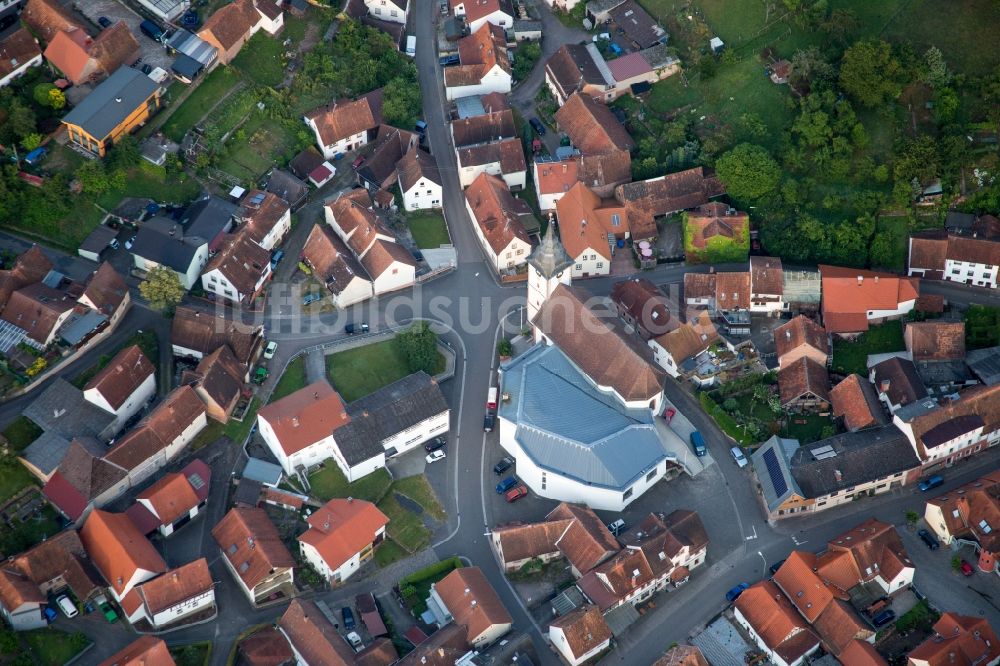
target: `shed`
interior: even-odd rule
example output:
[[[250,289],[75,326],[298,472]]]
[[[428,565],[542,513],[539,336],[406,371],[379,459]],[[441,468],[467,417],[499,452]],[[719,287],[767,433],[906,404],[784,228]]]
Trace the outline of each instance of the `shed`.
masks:
[[[86,259],[96,262],[100,262],[103,251],[108,247],[110,243],[117,235],[116,231],[104,225],[99,225],[91,232],[78,249],[78,255]]]
[[[725,47],[724,43],[721,39],[717,37],[710,38],[710,47],[713,53],[720,53]]]
[[[272,487],[277,487],[281,479],[282,474],[282,470],[279,465],[257,458],[250,457],[243,471],[242,478],[246,480],[256,481],[258,483]]]
[[[180,53],[171,65],[171,69],[177,79],[185,83],[191,83],[200,74],[204,67],[203,64],[188,55]]]

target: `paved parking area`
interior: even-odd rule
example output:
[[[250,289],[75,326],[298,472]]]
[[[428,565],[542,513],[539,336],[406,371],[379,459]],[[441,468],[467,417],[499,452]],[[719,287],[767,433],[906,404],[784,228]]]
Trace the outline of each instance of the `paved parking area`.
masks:
[[[938,549],[931,552],[915,533],[900,527],[899,532],[909,555],[915,566],[914,586],[936,608],[966,615],[996,618],[1000,615],[1000,577],[984,573],[978,570],[971,576],[967,577],[952,571],[951,560],[956,554],[975,566],[977,559],[970,546],[957,551],[943,545]]]
[[[102,16],[106,17],[114,23],[120,20],[126,22],[140,46],[140,57],[143,63],[147,63],[155,67],[160,67],[169,72],[173,58],[167,54],[163,46],[140,32],[139,25],[144,18],[130,8],[116,0],[87,0],[87,2],[72,3],[64,2],[67,6],[71,4],[89,20],[93,23],[95,34],[99,29],[98,18]]]

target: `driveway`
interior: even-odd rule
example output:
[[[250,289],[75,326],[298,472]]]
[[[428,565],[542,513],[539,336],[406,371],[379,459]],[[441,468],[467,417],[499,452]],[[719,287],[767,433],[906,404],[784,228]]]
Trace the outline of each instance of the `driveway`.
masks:
[[[93,24],[95,37],[100,28],[98,22],[99,17],[106,17],[113,23],[124,20],[128,25],[140,48],[139,56],[142,62],[161,68],[169,72],[173,59],[160,44],[141,33],[139,26],[144,18],[130,8],[116,0],[88,0],[84,2],[77,2],[71,4]]]

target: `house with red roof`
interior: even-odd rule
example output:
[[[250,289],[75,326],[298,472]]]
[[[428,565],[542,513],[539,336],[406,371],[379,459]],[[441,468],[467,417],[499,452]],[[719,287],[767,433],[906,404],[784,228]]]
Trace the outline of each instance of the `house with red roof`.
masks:
[[[344,499],[334,498],[308,516],[309,529],[298,537],[301,553],[308,563],[328,581],[337,585],[345,581],[373,556],[375,548],[385,538],[385,528],[390,520],[373,503],[363,500],[350,498]]]
[[[492,643],[507,633],[512,625],[512,618],[494,589],[479,567],[462,567],[452,571],[441,580],[433,584],[427,602],[428,609],[440,629],[452,623],[465,628],[467,643],[476,648],[481,648]]]
[[[307,470],[332,457],[334,449],[334,432],[350,420],[343,402],[338,393],[324,380],[305,387],[260,409],[257,418],[260,434],[286,474],[294,475],[300,470]]]
[[[80,530],[80,539],[93,564],[105,579],[115,600],[120,602],[138,585],[168,570],[166,564],[161,556],[125,513],[112,513],[97,509],[90,514]]]
[[[537,229],[537,221],[527,203],[513,195],[503,179],[482,172],[465,192],[466,208],[474,224],[474,228],[492,266],[499,272],[513,269],[526,263],[531,247],[528,228]]]
[[[137,344],[121,351],[84,386],[83,395],[87,401],[114,415],[115,419],[113,427],[116,432],[154,397],[156,389],[155,368]]]
[[[909,241],[908,275],[950,281],[977,286],[996,288],[1000,277],[1000,224],[994,216],[984,215],[973,224],[972,233],[960,234],[944,230],[923,231],[913,234]]]
[[[238,506],[230,510],[212,530],[212,535],[218,546],[228,569],[252,604],[262,603],[280,594],[294,593],[294,558],[285,546],[277,529],[263,508]]]
[[[146,635],[137,639],[104,661],[100,662],[99,666],[175,666],[175,663],[164,640],[150,635]]]
[[[868,330],[870,324],[877,324],[892,319],[898,319],[913,310],[919,293],[919,280],[915,278],[903,278],[893,274],[843,267],[819,265],[822,284],[822,297],[821,308],[824,326],[829,333],[850,337]]]
[[[1000,469],[986,475],[950,492],[937,496],[926,503],[924,518],[927,524],[947,546],[958,540],[972,545],[978,555],[977,565],[980,570],[987,573],[1000,573],[1000,567],[997,563],[1000,558]]]
[[[482,26],[488,24],[499,27],[504,30],[513,26],[513,17],[500,0],[450,0],[450,7],[454,17],[463,17],[471,33],[478,31]]]
[[[513,78],[504,29],[489,23],[483,23],[467,36],[459,40],[458,45],[459,65],[445,68],[444,73],[445,92],[448,100],[475,95],[483,95],[491,93],[508,93],[511,89]],[[480,6],[480,0],[476,0],[476,6]]]
[[[959,615],[955,613],[948,612],[943,614],[933,627],[934,634],[909,653],[907,666],[994,666],[1000,662],[1000,642],[993,628],[985,618]]]
[[[140,630],[164,630],[194,615],[211,613],[215,607],[214,582],[204,557],[168,571],[159,576],[138,585],[121,600],[120,605],[128,620]]]
[[[208,499],[211,470],[201,459],[195,459],[180,471],[167,474],[137,496],[135,505],[126,512],[145,535],[157,530],[164,537],[172,535],[175,531],[189,522],[205,508]]]

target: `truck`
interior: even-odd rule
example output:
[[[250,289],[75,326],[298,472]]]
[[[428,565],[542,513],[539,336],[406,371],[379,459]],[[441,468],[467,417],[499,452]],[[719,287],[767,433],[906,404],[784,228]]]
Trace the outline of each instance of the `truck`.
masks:
[[[695,453],[699,457],[706,456],[707,452],[703,437],[699,431],[693,431],[690,436],[690,442]]]

